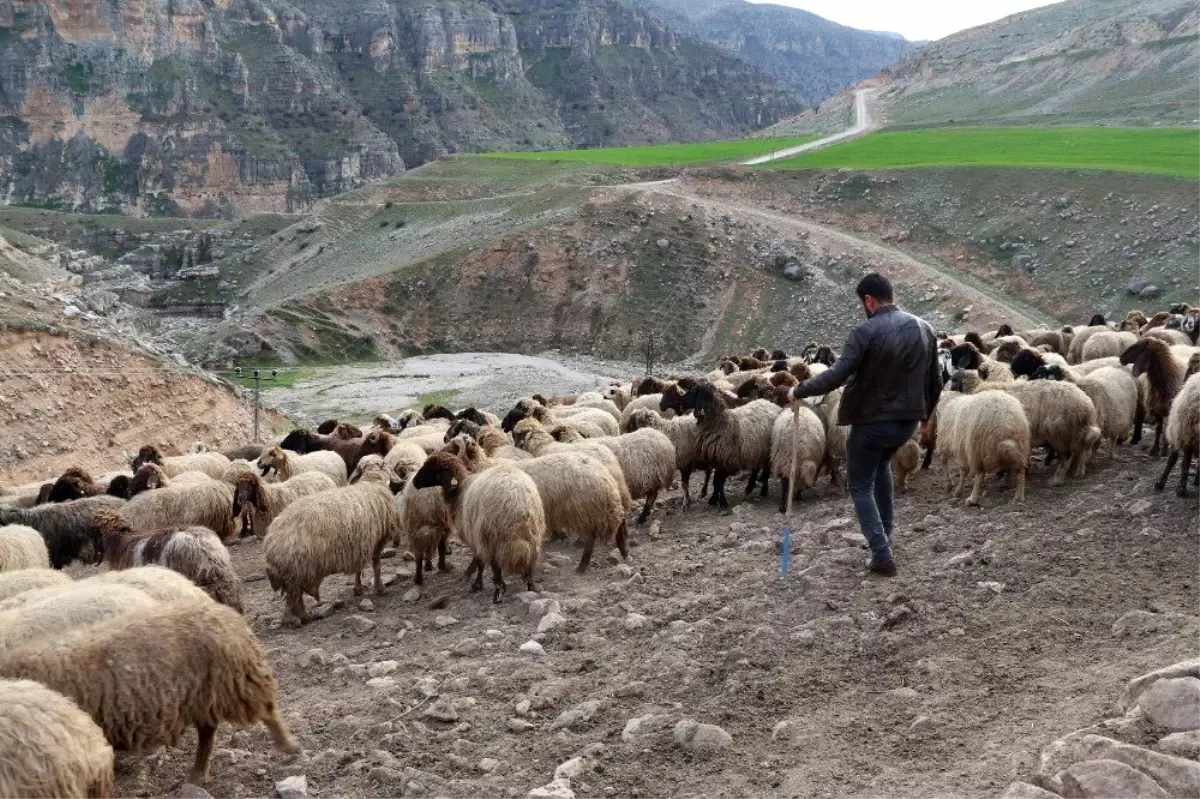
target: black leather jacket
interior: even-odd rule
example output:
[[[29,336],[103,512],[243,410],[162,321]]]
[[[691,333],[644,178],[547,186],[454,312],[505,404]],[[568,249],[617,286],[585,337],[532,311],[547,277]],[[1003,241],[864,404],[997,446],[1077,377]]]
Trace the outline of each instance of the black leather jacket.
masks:
[[[874,315],[851,331],[838,360],[825,372],[801,383],[792,390],[796,399],[828,393],[845,383],[837,420],[840,425],[864,424],[873,422],[927,420],[936,405],[942,389],[942,381],[937,355],[937,341],[933,329],[924,321],[890,304],[879,308]]]

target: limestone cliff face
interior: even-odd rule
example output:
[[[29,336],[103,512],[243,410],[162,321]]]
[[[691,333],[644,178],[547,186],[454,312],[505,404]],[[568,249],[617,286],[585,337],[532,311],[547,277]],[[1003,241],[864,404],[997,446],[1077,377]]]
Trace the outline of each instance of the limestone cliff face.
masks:
[[[681,39],[647,12],[615,0],[0,0],[0,195],[7,201],[78,210],[209,216],[306,209],[312,201],[450,152],[734,136],[796,112],[796,102],[761,72],[713,47]]]

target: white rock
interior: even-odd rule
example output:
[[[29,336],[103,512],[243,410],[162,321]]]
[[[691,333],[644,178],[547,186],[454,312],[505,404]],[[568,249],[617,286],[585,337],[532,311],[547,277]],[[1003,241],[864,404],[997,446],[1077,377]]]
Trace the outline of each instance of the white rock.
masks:
[[[422,717],[446,723],[452,723],[459,720],[459,714],[448,697],[442,697],[422,711]]]
[[[391,674],[399,668],[399,662],[394,660],[386,660],[370,664],[367,669],[369,676],[374,678],[379,677],[383,677]]]
[[[392,677],[378,677],[376,678],[368,679],[365,684],[369,687],[375,689],[388,689],[397,685],[397,680]]]
[[[568,781],[576,779],[587,770],[587,763],[584,757],[574,757],[559,765],[555,770],[554,775],[554,780],[563,780]]]
[[[1200,679],[1193,677],[1179,677],[1159,680],[1153,683],[1139,698],[1138,703],[1149,720],[1158,726],[1174,732],[1200,729]]]
[[[302,660],[302,665],[309,666],[323,666],[328,662],[329,658],[328,653],[322,648],[315,648],[307,650]]]
[[[932,718],[926,715],[919,715],[909,726],[910,731],[916,733],[925,733],[932,732],[936,726]]]
[[[1157,680],[1171,678],[1187,676],[1200,677],[1200,658],[1179,662],[1143,675],[1130,681],[1123,691],[1118,703],[1118,707],[1121,712],[1127,712],[1137,703],[1142,692]]]
[[[413,586],[405,592],[401,599],[406,602],[416,602],[422,597],[421,587]]]
[[[1002,593],[1005,587],[1005,584],[1001,582],[989,581],[981,581],[976,584],[978,588],[989,590],[996,594]]]
[[[728,749],[732,742],[732,738],[729,733],[719,726],[700,723],[690,719],[682,719],[675,725],[673,733],[673,741],[680,747],[694,754],[705,756],[718,753]]]
[[[777,723],[772,730],[772,740],[789,740],[797,734],[798,730],[798,726],[796,722],[792,720],[784,720]]]
[[[558,628],[567,623],[567,619],[559,613],[555,612],[548,612],[540,621],[537,628],[537,632],[542,633],[546,633]]]
[[[831,520],[824,525],[824,530],[831,532],[833,531],[840,530],[850,527],[853,523],[850,517],[840,517]]]
[[[1084,735],[1075,747],[1077,760],[1114,760],[1148,775],[1171,796],[1200,796],[1200,763],[1182,758],[1164,754],[1141,747],[1123,743],[1098,735]]]
[[[275,790],[280,799],[297,799],[308,796],[307,779],[305,775],[299,775],[286,778],[275,783]]]
[[[347,618],[347,622],[354,630],[360,634],[365,634],[371,631],[376,627],[376,623],[370,619],[360,615],[353,615]]]
[[[1168,799],[1169,795],[1148,776],[1120,762],[1109,760],[1096,760],[1073,764],[1060,775],[1063,791],[1062,795],[1068,799],[1105,799],[1109,797],[1122,797],[1126,799]]]
[[[446,628],[457,624],[459,620],[454,617],[447,615],[440,615],[435,617],[434,622],[437,627],[442,628]]]
[[[575,799],[575,794],[568,781],[563,781],[557,780],[532,790],[527,795],[527,799]]]
[[[1025,782],[1014,782],[1009,784],[1004,793],[1002,794],[1001,799],[1059,799],[1059,795]]]
[[[626,722],[621,735],[623,741],[627,743],[636,743],[647,737],[664,730],[671,724],[672,716],[660,714],[652,714],[646,716],[631,718]]]
[[[623,622],[625,629],[631,631],[635,631],[644,629],[648,626],[649,622],[648,618],[641,614],[631,612],[627,614]]]
[[[531,601],[528,606],[527,613],[529,618],[540,618],[550,613],[561,614],[561,606],[557,599],[550,598],[541,598]]]
[[[519,650],[520,652],[536,656],[543,656],[546,654],[545,650],[540,643],[530,640],[520,645]]]
[[[493,758],[486,757],[481,759],[477,765],[477,767],[481,772],[488,773],[494,772],[500,765],[499,761]]]
[[[516,733],[524,732],[535,728],[534,724],[523,719],[517,718],[510,718],[507,722],[507,727],[509,731]]]
[[[414,686],[414,691],[418,694],[423,697],[429,698],[438,696],[438,681],[432,677],[427,677],[418,678]]]
[[[1147,515],[1154,507],[1154,503],[1146,499],[1139,499],[1130,503],[1125,509],[1128,514],[1132,516],[1138,517]]]
[[[621,686],[614,692],[616,697],[623,698],[639,697],[644,695],[648,685],[642,681],[634,681]]]
[[[482,649],[482,645],[476,638],[466,638],[456,644],[451,651],[454,656],[459,657],[469,657],[478,654]]]
[[[602,703],[598,700],[589,700],[567,710],[561,713],[550,726],[551,731],[562,728],[569,728],[590,721],[599,710]]]
[[[489,629],[484,631],[484,636],[491,640],[497,640],[505,637],[505,634],[501,630],[493,629]]]
[[[1157,746],[1159,750],[1170,755],[1195,760],[1200,759],[1200,730],[1192,730],[1168,735],[1158,741]]]
[[[522,699],[516,703],[514,710],[518,715],[523,716],[527,715],[531,711],[532,705],[531,701],[528,699]]]

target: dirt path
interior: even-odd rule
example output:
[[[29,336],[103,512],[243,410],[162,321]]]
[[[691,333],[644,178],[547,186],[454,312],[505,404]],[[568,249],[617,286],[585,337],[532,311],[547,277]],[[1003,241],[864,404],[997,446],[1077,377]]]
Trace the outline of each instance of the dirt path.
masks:
[[[870,106],[870,100],[876,90],[872,87],[855,91],[855,123],[847,129],[820,139],[741,162],[745,166],[758,165],[789,157],[862,135],[878,126],[872,118]]]
[[[811,243],[837,246],[883,262],[880,266],[911,281],[930,280],[949,285],[973,306],[972,318],[981,323],[994,320],[1007,321],[1017,327],[1032,328],[1044,321],[1038,312],[986,287],[967,283],[955,275],[948,266],[917,259],[899,249],[864,239],[845,231],[800,217],[786,216],[743,203],[711,198],[690,191],[678,182],[670,184],[648,185],[633,185],[613,188],[644,191],[703,206],[709,209],[755,218],[775,226],[807,234]]]

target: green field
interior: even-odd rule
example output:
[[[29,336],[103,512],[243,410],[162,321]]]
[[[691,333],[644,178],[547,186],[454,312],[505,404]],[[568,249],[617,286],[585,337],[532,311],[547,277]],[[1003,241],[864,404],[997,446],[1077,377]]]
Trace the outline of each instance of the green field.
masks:
[[[599,163],[631,167],[674,166],[709,163],[718,163],[751,158],[811,141],[817,136],[799,136],[797,137],[732,140],[721,141],[556,151],[497,152],[485,154],[479,157],[532,161],[565,161]]]
[[[1200,179],[1200,130],[1179,128],[1075,128],[1029,127],[1025,128],[968,128],[881,132],[770,164],[772,168],[838,168],[881,169],[944,166],[1006,166],[1138,172]]]

